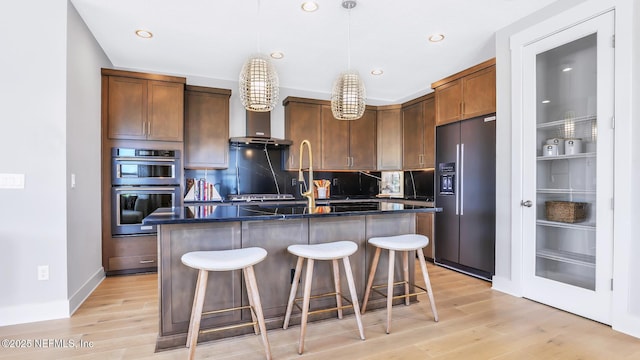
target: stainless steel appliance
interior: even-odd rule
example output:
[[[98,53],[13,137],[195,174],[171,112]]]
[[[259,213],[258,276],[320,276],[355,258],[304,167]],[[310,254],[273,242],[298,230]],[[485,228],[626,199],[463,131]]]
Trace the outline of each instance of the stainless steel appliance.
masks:
[[[181,203],[181,192],[180,181],[182,174],[180,155],[180,151],[175,150],[142,149],[124,148],[112,148],[111,227],[112,236],[131,235],[147,235],[156,233],[156,226],[143,225],[142,220],[158,208],[175,206]]]
[[[493,114],[436,127],[436,184],[435,205],[444,209],[435,216],[435,262],[439,264],[459,270],[481,278],[490,279],[495,272],[495,123],[496,116]]]
[[[180,151],[173,150],[136,149],[130,148],[112,148],[112,185],[173,185],[180,184],[181,168]]]

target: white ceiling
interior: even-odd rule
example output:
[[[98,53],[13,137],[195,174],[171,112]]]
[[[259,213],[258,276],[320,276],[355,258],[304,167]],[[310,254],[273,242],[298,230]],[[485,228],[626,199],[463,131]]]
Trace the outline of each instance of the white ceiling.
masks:
[[[317,0],[320,9],[310,14],[301,10],[301,0],[70,0],[73,4],[115,67],[159,73],[237,81],[240,70],[247,57],[258,52],[268,54],[274,51],[283,51],[284,59],[274,61],[282,87],[329,94],[335,77],[348,68],[348,29],[351,28],[351,68],[359,72],[365,84],[368,102],[374,104],[393,103],[427,91],[433,82],[495,56],[494,32],[556,0],[403,0],[360,0],[351,13],[342,7],[342,0]],[[445,33],[445,41],[431,44],[426,38],[433,33]],[[134,33],[136,29],[147,29],[155,35],[150,39],[138,38]],[[369,71],[376,68],[384,69],[384,75],[374,77]]]

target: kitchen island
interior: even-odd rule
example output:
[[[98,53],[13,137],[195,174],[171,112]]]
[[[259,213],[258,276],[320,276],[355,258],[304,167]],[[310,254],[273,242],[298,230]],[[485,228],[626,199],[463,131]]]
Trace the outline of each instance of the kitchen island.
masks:
[[[365,201],[322,201],[311,212],[303,202],[200,203],[179,207],[159,209],[143,220],[145,224],[156,225],[158,230],[159,325],[159,334],[156,345],[157,350],[184,346],[189,323],[197,271],[182,265],[180,257],[187,252],[202,250],[222,250],[258,246],[268,250],[267,258],[255,266],[256,274],[267,328],[277,328],[282,326],[287,301],[297,257],[288,253],[287,246],[294,244],[308,244],[347,240],[358,243],[359,249],[350,259],[358,296],[363,297],[367,272],[374,252],[367,244],[367,238],[416,232],[416,213],[442,211],[430,204],[387,200],[370,200]],[[205,312],[209,310],[247,305],[248,301],[241,277],[241,271],[210,273],[204,308]],[[237,323],[251,318],[248,310],[216,314],[202,319],[201,329]],[[313,294],[333,292],[333,280],[330,265],[320,263],[314,270]],[[202,334],[199,341],[204,341],[253,332],[250,326]],[[330,306],[335,297],[312,301],[311,309]],[[368,308],[385,307],[384,298],[372,298]],[[376,283],[386,283],[386,271],[378,271]],[[330,312],[313,316],[310,321],[335,316]],[[402,279],[401,262],[398,258],[395,278]],[[387,259],[382,257],[378,268],[386,269]],[[292,324],[299,323],[299,313],[293,312]],[[413,262],[410,262],[410,276],[413,277]]]

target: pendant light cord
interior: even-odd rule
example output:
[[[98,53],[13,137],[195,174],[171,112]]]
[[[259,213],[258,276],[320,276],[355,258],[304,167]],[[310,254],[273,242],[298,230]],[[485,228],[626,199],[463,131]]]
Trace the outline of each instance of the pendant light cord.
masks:
[[[351,24],[350,26],[351,18],[351,8],[349,8],[348,11],[348,39],[347,37],[348,43],[348,52],[347,50],[348,56],[348,71],[351,71],[351,52],[350,48],[351,38]]]
[[[260,0],[257,0],[257,16],[256,23],[260,24],[260,6],[261,8]],[[257,31],[257,46],[258,52],[259,54],[261,50],[260,48],[260,44],[261,40],[260,35],[260,31]]]

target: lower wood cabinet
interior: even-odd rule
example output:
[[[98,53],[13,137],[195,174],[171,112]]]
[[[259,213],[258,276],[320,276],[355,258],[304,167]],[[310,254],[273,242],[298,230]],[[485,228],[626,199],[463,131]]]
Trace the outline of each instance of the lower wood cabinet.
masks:
[[[103,250],[105,271],[109,274],[113,274],[129,272],[137,272],[145,270],[155,271],[158,265],[157,252],[157,238],[154,234],[149,236],[133,236],[111,237],[103,238]]]

